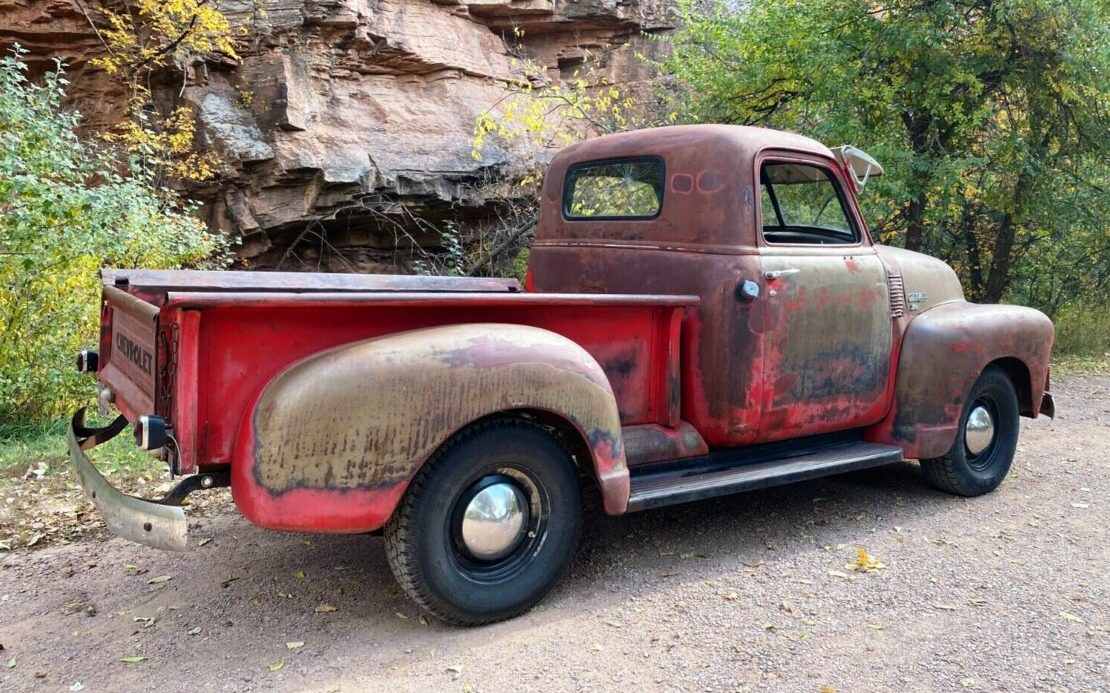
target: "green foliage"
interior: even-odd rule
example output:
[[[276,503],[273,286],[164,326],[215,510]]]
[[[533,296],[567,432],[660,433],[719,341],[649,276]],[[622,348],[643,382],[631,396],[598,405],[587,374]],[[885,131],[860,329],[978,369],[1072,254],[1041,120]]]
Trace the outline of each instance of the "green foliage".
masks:
[[[15,480],[30,468],[45,468],[46,473],[59,472],[66,475],[70,474],[66,445],[66,426],[63,421],[43,424],[0,425],[0,489],[9,481]],[[119,474],[128,478],[143,476],[157,478],[165,474],[165,464],[137,447],[129,435],[120,435],[89,453],[102,473],[110,475]],[[90,420],[89,425],[106,425],[108,421],[97,422]]]
[[[807,134],[825,142],[859,144],[885,164],[888,175],[871,183],[862,200],[873,232],[883,240],[939,256],[957,268],[972,300],[1026,300],[1052,311],[1097,291],[1106,293],[1110,269],[1105,222],[1110,212],[1110,5],[1103,0],[753,0],[749,3],[697,5],[687,0],[679,8],[684,29],[673,40],[673,54],[662,65],[676,80],[676,109],[688,120],[768,125]]]
[[[1056,343],[1054,353],[1062,355],[1092,357],[1100,358],[1105,361],[1110,361],[1110,301],[1094,301],[1074,302],[1065,306],[1055,315],[1056,335]]]
[[[227,250],[223,239],[209,234],[173,191],[156,186],[144,160],[132,158],[128,177],[119,174],[119,162],[100,146],[77,138],[76,130],[81,116],[62,107],[67,82],[61,69],[46,76],[41,86],[28,80],[19,49],[0,59],[0,422],[42,421],[62,415],[89,392],[89,382],[76,374],[72,360],[79,349],[96,343],[99,308],[99,267],[106,266],[159,268],[221,265]]]

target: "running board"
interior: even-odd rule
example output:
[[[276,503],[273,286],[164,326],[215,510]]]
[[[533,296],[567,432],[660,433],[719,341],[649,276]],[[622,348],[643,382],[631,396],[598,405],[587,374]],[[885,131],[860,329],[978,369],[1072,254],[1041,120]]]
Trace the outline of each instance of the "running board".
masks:
[[[743,450],[718,452],[699,457],[631,468],[629,512],[641,510],[785,484],[893,463],[903,460],[901,447],[874,443],[837,441],[817,448],[786,450],[779,450],[780,456],[769,459],[767,455],[745,454]]]

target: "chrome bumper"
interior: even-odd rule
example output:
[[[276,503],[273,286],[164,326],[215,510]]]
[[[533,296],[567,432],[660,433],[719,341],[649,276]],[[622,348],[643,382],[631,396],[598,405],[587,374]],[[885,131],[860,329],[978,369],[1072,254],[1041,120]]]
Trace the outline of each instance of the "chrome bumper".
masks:
[[[165,505],[125,494],[113,487],[98,471],[83,452],[112,438],[128,426],[122,415],[105,428],[93,429],[84,427],[84,409],[79,409],[74,415],[68,431],[69,458],[77,473],[80,485],[95,505],[110,530],[119,536],[141,544],[161,549],[183,551],[187,546],[187,522],[182,508]]]

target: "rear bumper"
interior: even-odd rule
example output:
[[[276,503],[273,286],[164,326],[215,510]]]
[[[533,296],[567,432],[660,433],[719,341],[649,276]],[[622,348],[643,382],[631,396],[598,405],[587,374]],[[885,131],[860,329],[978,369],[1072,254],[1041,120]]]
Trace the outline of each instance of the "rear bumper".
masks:
[[[92,501],[110,530],[117,535],[135,542],[156,548],[181,551],[187,547],[187,524],[184,512],[181,508],[161,504],[122,493],[108,482],[88,459],[84,451],[109,440],[126,427],[127,421],[121,417],[105,428],[93,429],[84,427],[84,410],[80,409],[75,413],[68,430],[69,456],[82,488]]]

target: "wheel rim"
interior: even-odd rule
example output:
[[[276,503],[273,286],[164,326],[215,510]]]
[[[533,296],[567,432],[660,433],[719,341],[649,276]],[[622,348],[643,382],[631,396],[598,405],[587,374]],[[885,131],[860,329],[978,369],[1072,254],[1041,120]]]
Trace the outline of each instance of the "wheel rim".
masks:
[[[997,437],[997,410],[992,400],[984,397],[976,400],[971,407],[964,425],[964,439],[969,465],[980,471],[989,465]]]
[[[509,555],[524,538],[529,511],[527,500],[518,485],[507,480],[497,480],[483,484],[480,490],[471,497],[464,510],[460,528],[460,534],[465,548],[477,560],[494,561]]]
[[[459,572],[472,581],[484,583],[502,583],[515,577],[523,571],[542,547],[546,535],[550,504],[540,483],[522,470],[505,467],[481,474],[457,497],[449,518],[449,554]]]

